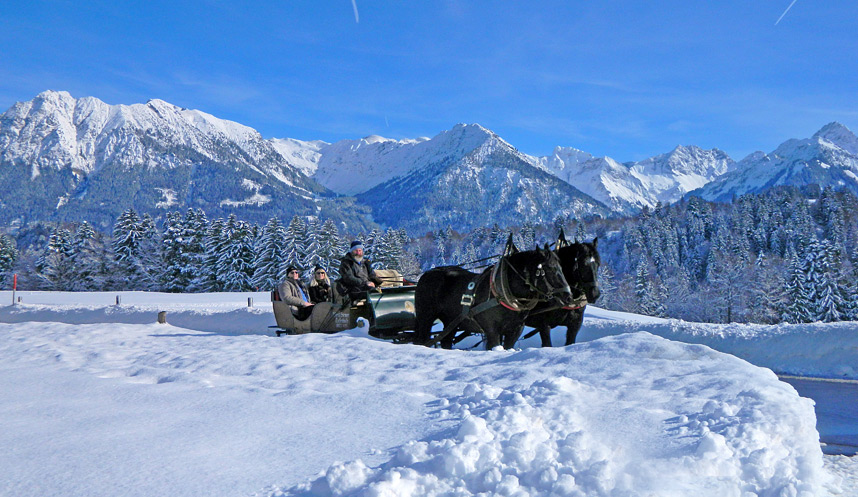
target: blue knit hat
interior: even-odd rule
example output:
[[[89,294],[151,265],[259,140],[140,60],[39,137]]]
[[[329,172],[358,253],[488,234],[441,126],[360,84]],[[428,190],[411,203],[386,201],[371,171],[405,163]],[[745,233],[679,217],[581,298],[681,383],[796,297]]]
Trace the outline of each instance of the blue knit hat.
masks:
[[[364,250],[364,247],[361,241],[355,240],[356,241],[352,241],[350,247],[349,252],[352,252],[358,249]]]

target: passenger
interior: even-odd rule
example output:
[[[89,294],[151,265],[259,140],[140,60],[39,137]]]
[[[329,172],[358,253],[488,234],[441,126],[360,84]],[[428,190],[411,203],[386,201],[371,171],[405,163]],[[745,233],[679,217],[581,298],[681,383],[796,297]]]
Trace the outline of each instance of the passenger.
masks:
[[[356,302],[365,297],[365,292],[375,290],[380,291],[380,286],[382,281],[375,273],[371,266],[370,262],[364,258],[364,247],[360,241],[352,241],[349,252],[342,258],[339,272],[340,276],[339,284],[337,289],[345,297],[347,296],[351,302]]]
[[[305,320],[311,315],[314,303],[310,302],[308,291],[300,277],[300,273],[297,267],[291,266],[287,269],[287,277],[280,285],[278,289],[282,301],[288,303],[293,314],[298,320]]]
[[[310,301],[315,304],[322,302],[333,302],[333,290],[329,279],[327,276],[325,269],[320,266],[316,266],[314,270],[314,275],[309,287],[309,291]]]

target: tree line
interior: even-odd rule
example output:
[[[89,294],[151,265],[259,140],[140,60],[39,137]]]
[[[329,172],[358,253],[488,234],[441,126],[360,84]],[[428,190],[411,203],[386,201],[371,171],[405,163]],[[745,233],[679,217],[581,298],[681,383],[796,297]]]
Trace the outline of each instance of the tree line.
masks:
[[[460,234],[451,227],[410,238],[403,230],[390,229],[355,235],[365,241],[367,256],[379,267],[396,269],[414,279],[431,267],[460,264],[477,271],[494,260],[479,261],[500,253],[510,233],[519,249],[554,241],[562,228],[570,239],[587,240],[600,237],[602,299],[596,305],[610,309],[703,322],[793,323],[858,319],[858,198],[846,190],[783,187],[736,198],[729,204],[708,202],[694,197],[624,218],[577,220],[557,219],[550,225],[523,224],[512,228],[495,225]],[[25,288],[52,290],[155,290],[174,292],[235,291],[274,288],[290,264],[303,268],[308,276],[315,264],[326,268],[334,278],[351,236],[341,236],[334,222],[295,216],[287,225],[273,217],[262,227],[234,218],[208,220],[202,210],[168,214],[159,228],[151,217],[128,210],[117,219],[110,234],[101,234],[85,223],[52,229],[43,245],[17,252],[13,238],[0,235],[0,275],[19,272]]]
[[[315,266],[325,267],[332,279],[338,278],[339,260],[346,254],[351,236],[341,236],[335,222],[295,216],[286,225],[274,216],[262,227],[232,217],[209,220],[201,209],[167,213],[160,228],[149,214],[141,216],[130,208],[120,215],[109,234],[97,232],[89,223],[52,228],[43,246],[34,245],[19,254],[13,239],[7,235],[0,236],[0,272],[7,280],[13,272],[19,273],[19,287],[34,290],[95,291],[136,290],[175,292],[204,292],[272,290],[284,279],[286,269],[293,265],[302,269],[307,279]],[[376,231],[355,235],[364,241],[366,255],[376,267],[409,271],[416,267],[403,248],[408,236],[400,230]]]

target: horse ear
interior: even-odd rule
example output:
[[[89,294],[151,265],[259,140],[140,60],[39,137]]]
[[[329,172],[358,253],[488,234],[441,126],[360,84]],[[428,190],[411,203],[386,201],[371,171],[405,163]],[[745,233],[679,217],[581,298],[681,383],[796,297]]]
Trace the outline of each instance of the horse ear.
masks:
[[[598,237],[595,237],[592,242],[594,249],[596,249],[598,244]]]

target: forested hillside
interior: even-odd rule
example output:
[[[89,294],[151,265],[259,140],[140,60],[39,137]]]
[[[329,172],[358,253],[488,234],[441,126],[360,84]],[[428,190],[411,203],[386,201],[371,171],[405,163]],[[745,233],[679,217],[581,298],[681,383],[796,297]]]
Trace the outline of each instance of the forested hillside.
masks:
[[[622,219],[594,219],[587,222],[559,219],[550,225],[525,224],[510,231],[495,225],[460,234],[451,227],[411,239],[403,229],[342,234],[333,221],[295,216],[288,222],[272,217],[263,227],[233,217],[209,220],[201,209],[170,213],[161,227],[151,217],[128,210],[117,219],[111,233],[99,233],[87,223],[58,225],[37,223],[0,237],[0,271],[8,287],[11,273],[18,273],[20,288],[54,290],[155,290],[176,292],[237,291],[274,288],[288,265],[297,265],[309,273],[316,264],[327,268],[334,276],[350,239],[363,239],[369,257],[377,266],[397,269],[415,280],[421,271],[438,265],[463,264],[474,271],[492,261],[473,262],[500,253],[510,232],[520,249],[554,241],[562,227],[571,239],[600,238],[602,299],[595,304],[612,309],[705,322],[757,322],[761,323],[854,320],[858,315],[858,232],[858,198],[847,190],[786,187],[737,198],[730,204],[710,203],[695,197]]]

